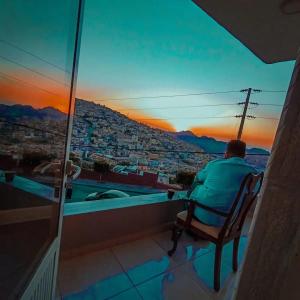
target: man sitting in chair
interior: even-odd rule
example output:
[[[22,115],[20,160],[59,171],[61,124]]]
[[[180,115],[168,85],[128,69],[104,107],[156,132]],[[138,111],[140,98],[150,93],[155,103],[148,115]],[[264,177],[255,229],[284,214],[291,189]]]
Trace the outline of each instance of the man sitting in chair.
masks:
[[[225,213],[229,211],[238,192],[241,184],[246,175],[250,173],[257,173],[256,169],[246,163],[244,159],[246,150],[246,144],[239,140],[233,140],[228,143],[224,159],[217,159],[208,163],[203,169],[196,174],[192,187],[188,194],[189,199],[199,202],[199,203],[210,207]],[[224,218],[206,210],[196,207],[194,214],[194,218],[205,224],[218,227],[222,226],[224,222]]]

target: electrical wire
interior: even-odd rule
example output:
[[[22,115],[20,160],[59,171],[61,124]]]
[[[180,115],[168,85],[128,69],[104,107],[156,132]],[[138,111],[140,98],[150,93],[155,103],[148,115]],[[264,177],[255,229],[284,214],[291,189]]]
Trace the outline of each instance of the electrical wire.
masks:
[[[278,122],[279,118],[268,117],[260,116],[256,116],[255,119],[260,119],[273,120],[277,120]]]
[[[122,116],[125,118],[129,118],[130,120],[137,121],[145,121],[150,120],[148,121],[155,120],[162,120],[160,121],[167,120],[171,120],[190,119],[217,119],[228,118],[232,118],[236,116],[211,116],[187,117],[183,117],[165,118],[137,118],[131,119],[130,117],[132,116],[128,115],[126,116],[124,115]],[[104,120],[102,117],[86,116],[81,116],[76,118],[88,119],[88,118]]]
[[[68,73],[70,73],[66,71],[66,70],[59,66],[31,52],[23,48],[5,40],[1,39],[0,38],[0,42],[4,43],[10,46],[31,56],[36,58],[37,59],[46,63],[64,72]]]
[[[230,91],[226,91],[206,92],[197,93],[177,94],[164,95],[150,96],[145,96],[133,97],[115,98],[111,98],[103,100],[93,100],[96,102],[118,101],[131,100],[135,100],[152,99],[165,98],[184,97],[192,96],[209,95],[221,94],[234,93],[238,93],[241,91],[233,90],[232,91],[228,90]]]
[[[287,90],[261,90],[261,92],[272,93],[287,93]]]
[[[150,110],[155,110],[160,109],[158,110],[171,109],[178,109],[195,108],[211,107],[226,106],[235,106],[238,104],[236,103],[231,103],[225,104],[225,103],[223,104],[212,104],[196,105],[178,106],[173,106],[155,107],[137,108],[119,109],[117,110],[120,111],[126,111],[137,110],[141,111]]]
[[[135,118],[134,120],[138,121],[155,120],[174,120],[191,119],[217,119],[228,118],[232,118],[235,116],[210,116],[206,117],[204,116],[201,116],[197,117],[182,117],[164,118]],[[130,117],[129,115],[128,117]]]
[[[283,104],[268,103],[258,103],[258,105],[267,106],[284,107],[283,106],[285,105]]]
[[[22,64],[18,62],[8,58],[1,55],[0,54],[0,58],[7,61],[11,63],[19,66],[31,72],[41,76],[59,84],[65,86],[70,86],[61,82],[51,77],[33,69]]]

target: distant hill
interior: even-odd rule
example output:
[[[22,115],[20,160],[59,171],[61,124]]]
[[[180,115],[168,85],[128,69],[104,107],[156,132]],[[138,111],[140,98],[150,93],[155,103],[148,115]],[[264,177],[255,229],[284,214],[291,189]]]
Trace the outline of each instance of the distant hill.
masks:
[[[56,108],[51,107],[47,107],[40,109],[36,109],[31,106],[18,104],[14,105],[10,105],[0,104],[0,118],[5,118],[11,120],[26,118],[31,119],[62,121],[66,119],[67,115]],[[190,131],[180,131],[182,132],[168,133],[174,138],[179,141],[196,147],[208,153],[225,153],[227,143],[223,141],[219,141],[213,138],[204,136],[198,137]],[[105,123],[105,113],[109,119],[117,124],[116,130],[121,122],[125,125],[129,122],[132,124],[136,124],[136,128],[143,128],[144,131],[150,134],[156,133],[156,134],[165,136],[160,140],[167,139],[167,135],[162,135],[164,131],[155,129],[127,118],[127,117],[117,112],[103,106],[94,104],[94,103],[78,99],[77,98],[76,104],[81,103],[88,107],[93,111],[98,111],[100,115],[103,115],[103,120]],[[268,155],[269,152],[260,148],[250,148],[246,150],[248,154]]]
[[[251,149],[247,149],[247,153],[250,154],[266,155],[270,155],[270,152],[264,149],[260,148],[249,148]]]
[[[27,105],[22,105],[18,104],[14,105],[10,105],[0,104],[0,118],[6,118],[4,119],[14,120],[22,118],[36,119],[41,120],[45,120],[50,119],[58,121],[61,121],[66,119],[67,115],[64,113],[55,108],[51,107],[47,107],[40,109],[36,109],[31,106]]]
[[[188,131],[183,131],[181,132],[174,133],[174,134],[178,139],[194,145],[204,150],[205,152],[210,153],[224,153],[226,150],[227,143],[223,141],[219,141],[213,138],[204,136],[199,137],[193,134],[192,132]],[[248,154],[266,155],[270,154],[270,152],[266,150],[259,148],[248,148],[247,151]]]
[[[42,118],[47,119],[64,120],[67,118],[67,115],[59,110],[52,107],[46,107],[38,110]]]
[[[175,133],[175,136],[179,139],[186,142],[190,143],[198,147],[203,149],[205,152],[212,153],[223,153],[226,149],[226,143],[221,141],[218,141],[213,138],[207,137],[205,136],[199,137],[188,131],[183,132]]]
[[[129,118],[125,115],[108,107],[82,99],[76,99],[75,105],[76,111],[73,121],[73,133],[71,145],[81,145],[81,147],[100,148],[110,147],[122,150],[115,151],[115,155],[123,155],[122,151],[128,149],[132,150],[136,147],[141,150],[146,149],[156,151],[162,153],[175,150],[185,152],[189,151],[192,152],[199,151],[199,147],[185,141],[178,139],[167,131],[152,127]]]

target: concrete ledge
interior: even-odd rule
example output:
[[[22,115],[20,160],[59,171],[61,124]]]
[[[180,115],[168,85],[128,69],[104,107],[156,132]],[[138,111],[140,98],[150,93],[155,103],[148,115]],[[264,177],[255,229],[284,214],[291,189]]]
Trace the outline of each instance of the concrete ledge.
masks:
[[[184,209],[184,201],[179,200],[175,201],[163,201],[163,202],[125,207],[99,211],[92,211],[84,213],[80,213],[72,215],[68,214],[64,216],[61,245],[61,254],[63,258],[71,257],[92,251],[114,246],[118,244],[134,240],[161,231],[165,230],[171,226],[175,219],[177,213]]]
[[[64,216],[67,216],[92,212],[123,208],[135,206],[140,206],[157,203],[177,201],[186,197],[186,191],[182,191],[180,192],[176,192],[172,200],[168,200],[166,192],[153,194],[133,196],[129,197],[120,198],[106,199],[91,201],[83,201],[77,202],[65,203],[64,208]]]

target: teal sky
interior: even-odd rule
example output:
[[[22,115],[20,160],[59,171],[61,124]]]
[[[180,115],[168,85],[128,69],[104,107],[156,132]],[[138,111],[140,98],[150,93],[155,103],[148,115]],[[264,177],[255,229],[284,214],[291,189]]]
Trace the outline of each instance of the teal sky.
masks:
[[[78,80],[78,96],[92,101],[114,98],[136,97],[233,90],[238,90],[250,87],[265,90],[287,90],[294,62],[289,62],[267,65],[261,61],[237,40],[208,16],[190,0],[151,0],[143,1],[131,0],[127,1],[117,0],[87,0],[85,9]],[[237,106],[229,106],[202,108],[172,108],[176,106],[193,106],[209,104],[232,103],[241,101],[246,95],[239,93],[208,95],[188,97],[130,100],[101,102],[116,108],[117,104],[125,108],[131,108],[126,113],[130,116],[136,108],[149,118],[166,118],[176,130],[184,130],[194,127],[228,126],[232,130],[236,129],[238,119],[205,119],[203,117],[237,115],[242,109]],[[253,96],[254,102],[283,104],[285,93],[261,93]],[[249,111],[261,116],[278,117],[282,108],[260,106]],[[247,123],[250,129],[253,121],[274,131],[275,124],[267,120],[262,121],[258,119]]]
[[[0,0],[0,103],[11,104],[19,103],[38,107],[53,106],[65,112],[68,112],[69,102],[69,85],[71,80],[71,76],[78,9],[78,2],[74,0],[28,1],[16,0],[12,1],[8,0]]]

